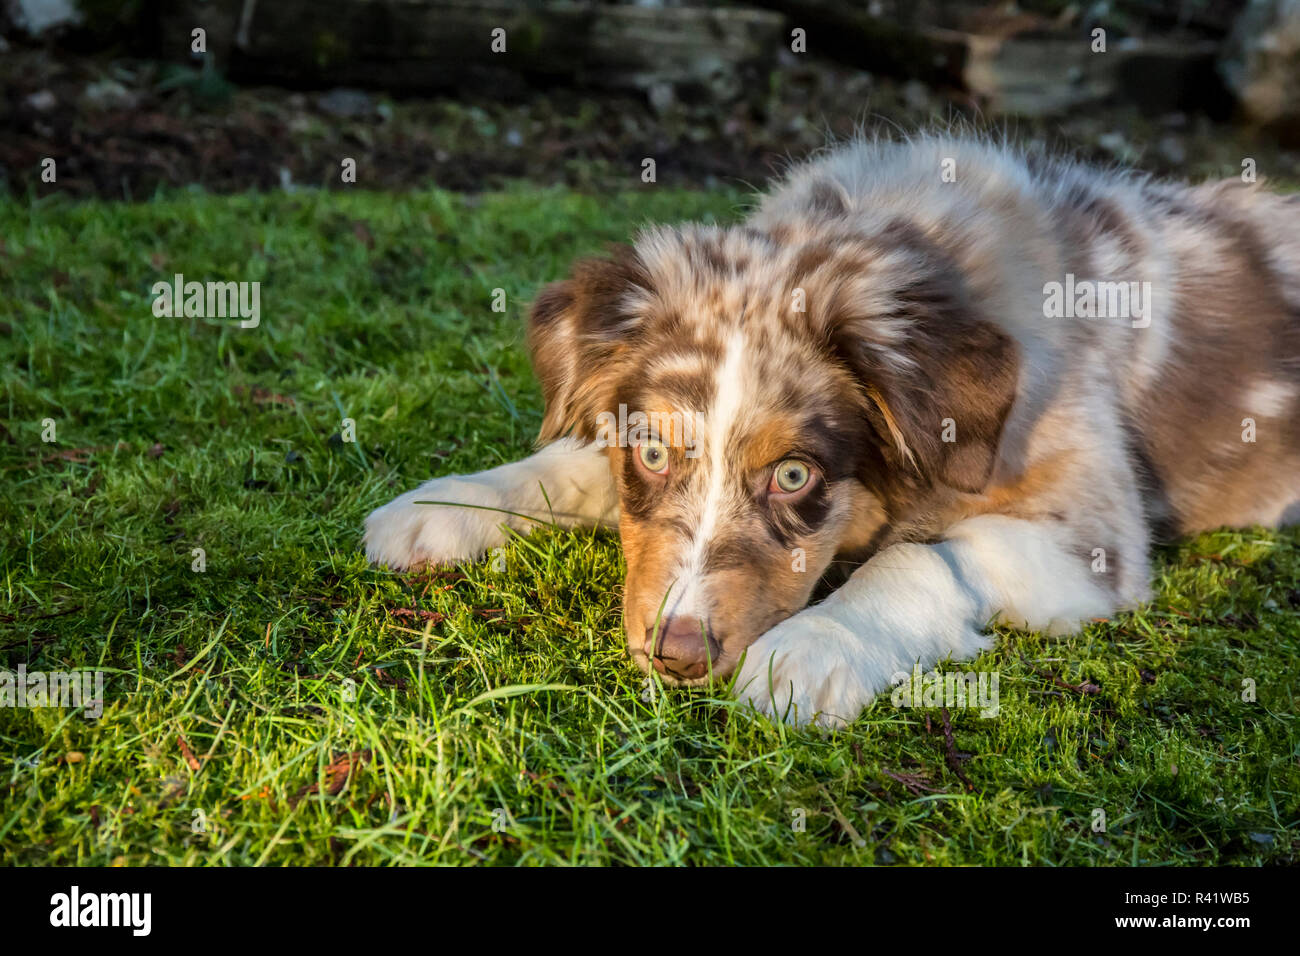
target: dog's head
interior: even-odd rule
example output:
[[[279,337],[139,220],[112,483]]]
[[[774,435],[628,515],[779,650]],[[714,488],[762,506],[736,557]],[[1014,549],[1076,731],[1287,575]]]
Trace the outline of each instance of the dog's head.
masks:
[[[938,488],[978,493],[987,484],[1018,379],[1015,349],[1007,336],[975,313],[957,268],[923,237],[901,225],[874,238],[832,233],[796,242],[747,228],[690,227],[650,230],[606,258],[580,261],[570,279],[547,286],[536,299],[529,324],[529,343],[546,402],[541,440],[573,434],[607,447],[621,502],[620,529],[627,566],[624,617],[630,653],[643,669],[652,665],[670,682],[699,683],[731,674],[745,649],[766,630],[801,609],[837,554],[859,560],[869,554],[906,509]]]

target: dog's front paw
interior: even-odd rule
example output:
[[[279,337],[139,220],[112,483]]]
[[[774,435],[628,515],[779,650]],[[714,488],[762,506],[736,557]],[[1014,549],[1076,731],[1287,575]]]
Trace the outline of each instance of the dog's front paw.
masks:
[[[852,627],[828,608],[829,601],[796,614],[765,633],[748,650],[735,684],[737,696],[765,714],[798,725],[814,724],[827,728],[843,726],[855,720],[876,695],[894,686],[897,674],[908,674],[919,661],[926,669],[947,658],[970,659],[991,645],[991,639],[967,623],[954,620],[893,620],[884,615],[861,615],[848,618]]]
[[[888,686],[888,675],[878,675],[864,636],[856,635],[839,622],[812,607],[774,626],[749,647],[735,685],[737,697],[766,715],[798,725],[816,724],[828,728],[842,726],[854,720],[875,695]]]
[[[472,479],[450,476],[435,479],[375,510],[366,518],[364,542],[367,557],[372,563],[385,564],[394,569],[404,569],[426,564],[450,564],[477,559],[493,548],[505,543],[506,533],[501,526],[509,517],[500,510],[503,506],[498,489]],[[448,504],[418,504],[422,501],[452,502]]]

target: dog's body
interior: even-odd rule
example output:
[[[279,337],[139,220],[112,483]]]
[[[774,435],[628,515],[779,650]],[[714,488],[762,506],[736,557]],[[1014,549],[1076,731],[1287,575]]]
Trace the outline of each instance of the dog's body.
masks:
[[[901,143],[858,143],[796,169],[743,226],[651,229],[611,259],[579,262],[572,278],[542,290],[530,321],[530,343],[547,402],[541,452],[523,461],[471,476],[439,478],[375,511],[367,521],[367,555],[396,567],[473,559],[532,523],[492,508],[573,524],[619,525],[628,566],[624,619],[633,658],[681,684],[728,677],[744,654],[736,691],[763,711],[830,725],[851,719],[899,673],[979,652],[991,619],[1061,633],[1147,599],[1152,534],[1300,520],[1300,201],[1236,182],[1193,188],[1021,155],[981,140],[932,137]],[[805,609],[815,583],[835,558],[863,563],[829,599]],[[651,416],[649,430],[625,444],[601,429],[622,406]],[[685,413],[690,441],[655,433],[655,414]],[[462,502],[476,509],[414,504],[423,500]],[[1089,317],[1086,289],[1100,292]]]

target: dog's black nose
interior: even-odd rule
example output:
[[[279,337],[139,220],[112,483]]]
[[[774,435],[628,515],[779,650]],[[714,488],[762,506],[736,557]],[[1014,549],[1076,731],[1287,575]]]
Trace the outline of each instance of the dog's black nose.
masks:
[[[700,619],[691,616],[665,618],[660,621],[657,636],[654,626],[647,628],[645,648],[655,667],[661,673],[688,680],[706,676],[719,659],[721,652],[720,645]]]

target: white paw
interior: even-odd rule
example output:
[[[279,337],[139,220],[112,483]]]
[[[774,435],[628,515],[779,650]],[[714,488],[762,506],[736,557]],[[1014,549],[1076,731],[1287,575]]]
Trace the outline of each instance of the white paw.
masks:
[[[825,728],[842,727],[856,719],[877,694],[891,689],[896,673],[910,673],[918,658],[927,669],[951,653],[960,658],[974,656],[992,640],[971,628],[958,627],[942,638],[936,633],[910,635],[904,627],[894,634],[879,624],[858,620],[852,630],[817,606],[789,618],[765,633],[749,648],[735,684],[737,699],[750,703],[763,714],[799,726],[813,724]]]
[[[373,511],[365,521],[364,544],[368,560],[399,570],[425,564],[450,564],[477,559],[493,548],[505,543],[506,535],[501,526],[510,516],[492,508],[504,508],[499,491],[490,485],[467,478],[450,476],[435,479]],[[478,507],[459,507],[452,505],[417,504],[418,501],[446,501]]]
[[[766,631],[748,650],[735,685],[738,700],[751,703],[760,713],[797,725],[841,726],[853,720],[882,687],[873,687],[859,660],[863,642],[836,621],[809,608]]]

